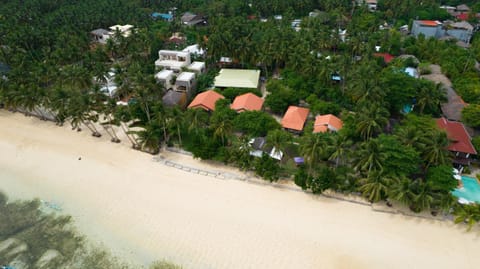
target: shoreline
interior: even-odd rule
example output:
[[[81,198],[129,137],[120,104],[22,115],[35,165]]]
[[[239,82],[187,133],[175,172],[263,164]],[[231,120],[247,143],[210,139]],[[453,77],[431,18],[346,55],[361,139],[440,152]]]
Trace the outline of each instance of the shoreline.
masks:
[[[29,199],[34,197],[58,203],[66,214],[72,215],[79,231],[95,242],[99,242],[114,253],[134,263],[147,264],[156,259],[165,259],[188,268],[386,268],[422,267],[431,268],[474,268],[478,266],[476,248],[480,242],[478,230],[466,233],[463,226],[456,226],[452,223],[393,214],[380,214],[365,206],[300,192],[251,184],[236,180],[222,180],[204,175],[194,174],[153,161],[152,156],[133,150],[123,144],[113,144],[102,138],[93,138],[86,132],[72,132],[67,126],[59,127],[47,122],[0,110],[0,189],[13,199]],[[170,154],[167,159],[192,167],[212,169],[208,164],[183,156]],[[217,167],[226,173],[239,173],[234,168]]]

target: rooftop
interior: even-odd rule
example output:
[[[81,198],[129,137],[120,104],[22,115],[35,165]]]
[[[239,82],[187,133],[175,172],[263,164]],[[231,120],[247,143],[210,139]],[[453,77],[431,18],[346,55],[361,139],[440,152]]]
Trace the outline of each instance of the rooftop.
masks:
[[[212,111],[215,110],[215,105],[216,101],[220,99],[224,99],[224,96],[212,90],[208,90],[197,95],[192,101],[188,107],[189,108],[202,108],[208,111]]]
[[[195,78],[195,73],[191,72],[183,72],[177,77],[176,81],[189,81],[194,78]]]
[[[160,79],[165,80],[171,77],[172,76],[174,72],[171,70],[162,70],[156,74],[155,77],[156,79]]]
[[[252,93],[245,93],[247,94],[240,95],[235,98],[231,106],[231,109],[238,111],[256,111],[261,110],[264,102],[264,100],[256,95]]]
[[[471,137],[467,132],[463,124],[459,122],[450,121],[442,117],[436,120],[436,123],[439,128],[446,131],[448,137],[451,141],[450,145],[448,146],[448,150],[452,151],[473,154],[477,154],[477,153],[471,142]]]
[[[378,57],[383,57],[385,63],[387,63],[387,64],[391,62],[395,57],[392,55],[388,53],[374,53],[373,56]]]
[[[201,69],[205,68],[205,64],[204,62],[200,62],[196,61],[192,63],[188,68],[188,69],[196,71],[200,71]]]
[[[313,132],[316,133],[321,132],[325,132],[328,130],[335,131],[339,131],[343,126],[343,122],[337,117],[331,114],[326,114],[328,115],[320,115],[316,116],[314,125],[314,129]]]
[[[442,23],[438,21],[428,20],[418,20],[419,24],[423,26],[435,27],[442,24]]]
[[[214,86],[217,87],[223,87],[244,88],[257,88],[259,83],[260,71],[258,70],[231,69],[221,69],[219,73],[215,79]]]
[[[309,113],[309,109],[295,106],[290,106],[287,110],[281,122],[281,124],[283,128],[290,129],[298,131],[302,131],[305,123],[307,119]]]

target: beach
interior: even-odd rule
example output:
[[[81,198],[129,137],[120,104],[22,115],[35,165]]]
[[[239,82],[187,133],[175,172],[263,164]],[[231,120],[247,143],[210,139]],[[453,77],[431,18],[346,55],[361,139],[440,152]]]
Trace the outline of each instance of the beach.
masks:
[[[94,138],[87,131],[73,132],[69,126],[57,127],[54,123],[0,110],[0,189],[13,199],[28,199],[37,198],[58,204],[62,209],[61,213],[71,215],[79,231],[95,242],[103,245],[117,255],[135,264],[145,265],[157,259],[165,259],[188,268],[414,268],[479,268],[480,231],[466,232],[465,226],[446,221],[438,221],[372,211],[371,207],[290,190],[197,174],[165,165],[152,156],[129,148],[127,142],[118,144],[110,143],[108,137]],[[192,167],[211,170],[211,166],[184,155],[169,153],[165,157]],[[222,168],[235,174],[236,169]]]

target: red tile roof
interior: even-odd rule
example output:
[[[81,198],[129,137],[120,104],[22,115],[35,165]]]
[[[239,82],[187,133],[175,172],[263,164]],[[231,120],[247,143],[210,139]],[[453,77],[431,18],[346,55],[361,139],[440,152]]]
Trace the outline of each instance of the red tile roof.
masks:
[[[240,95],[235,98],[230,108],[239,112],[244,111],[250,111],[261,110],[264,102],[264,100],[256,95],[252,93],[245,93],[247,94]]]
[[[281,122],[283,128],[285,128],[294,130],[298,131],[302,131],[307,118],[309,113],[309,109],[295,106],[290,106],[287,110]]]
[[[385,63],[387,63],[387,64],[391,62],[395,57],[392,55],[388,53],[374,53],[373,56],[378,57],[383,57]]]
[[[224,99],[224,96],[212,90],[208,90],[197,95],[192,101],[188,107],[189,108],[202,108],[208,111],[212,111],[215,110],[215,105],[216,101],[220,99]]]
[[[439,128],[445,130],[449,139],[451,140],[451,144],[447,147],[450,151],[466,153],[473,154],[477,154],[477,153],[471,142],[471,138],[467,132],[463,124],[459,122],[450,121],[442,117],[436,120],[436,123]]]
[[[420,22],[422,26],[430,26],[435,27],[441,24],[442,23],[437,22],[439,21],[427,20],[422,20],[418,21]]]
[[[343,122],[337,117],[331,114],[326,114],[328,115],[320,115],[316,116],[315,122],[314,124],[314,128],[313,132],[316,133],[321,132],[325,132],[328,130],[335,131],[339,131],[343,126]]]

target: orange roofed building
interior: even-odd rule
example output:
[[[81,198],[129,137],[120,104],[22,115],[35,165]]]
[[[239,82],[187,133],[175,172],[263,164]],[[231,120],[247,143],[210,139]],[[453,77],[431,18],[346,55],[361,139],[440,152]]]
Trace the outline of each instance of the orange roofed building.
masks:
[[[287,110],[281,122],[282,127],[288,130],[293,132],[298,133],[302,132],[309,113],[309,109],[295,106],[290,106]]]
[[[197,95],[192,101],[188,107],[189,108],[201,108],[207,111],[214,111],[215,109],[215,103],[220,99],[224,99],[224,96],[212,90],[208,90]]]
[[[476,155],[477,153],[474,147],[471,142],[471,138],[465,128],[463,124],[459,122],[451,121],[442,117],[436,120],[436,123],[438,127],[446,132],[448,137],[450,141],[450,145],[446,148],[454,154],[454,158],[453,160],[454,164],[462,166],[465,165],[470,165],[470,161],[471,155]]]
[[[340,130],[343,126],[343,122],[337,117],[331,114],[326,114],[328,115],[320,115],[316,116],[315,120],[313,133],[325,132],[330,131],[336,132]]]
[[[230,108],[238,112],[249,111],[260,111],[262,108],[264,101],[263,99],[252,93],[245,93],[247,94],[240,95],[235,98]]]

